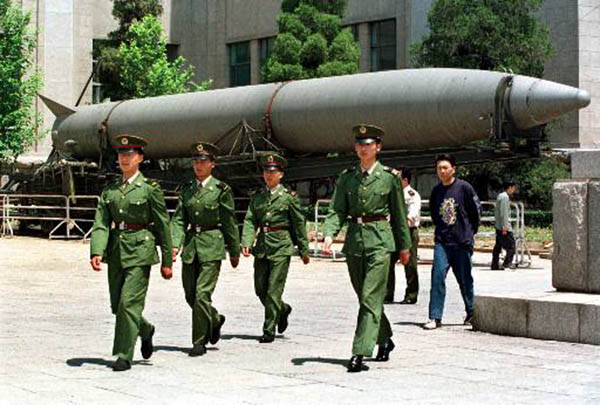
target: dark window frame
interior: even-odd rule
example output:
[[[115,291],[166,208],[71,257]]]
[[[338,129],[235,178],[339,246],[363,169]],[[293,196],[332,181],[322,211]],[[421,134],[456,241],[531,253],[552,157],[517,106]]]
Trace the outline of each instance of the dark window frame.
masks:
[[[396,19],[387,19],[369,23],[370,49],[370,71],[374,72],[376,71],[393,70],[397,68],[397,32]],[[389,30],[393,31],[393,35],[384,35]],[[391,25],[392,27],[385,25]]]
[[[250,44],[250,40],[228,44],[229,52],[229,83],[230,87],[242,86],[251,84],[251,65]],[[247,57],[245,59],[240,57],[244,54],[240,54],[239,50],[244,51]],[[245,50],[239,48],[246,46]]]

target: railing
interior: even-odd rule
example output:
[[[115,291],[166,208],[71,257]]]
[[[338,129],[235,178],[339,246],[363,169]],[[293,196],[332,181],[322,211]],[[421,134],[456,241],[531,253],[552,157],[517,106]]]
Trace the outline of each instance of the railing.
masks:
[[[516,264],[522,267],[530,267],[532,260],[531,254],[525,240],[524,205],[522,202],[511,202],[510,205],[511,210],[509,220],[513,226],[513,233],[515,240],[516,248],[516,252],[515,256]],[[331,199],[320,199],[315,203],[314,218],[314,224],[313,228],[315,233],[314,248],[315,256],[320,252],[320,245],[318,241],[319,220],[325,218],[326,214],[319,214],[319,207],[325,205],[329,205]],[[482,216],[480,220],[482,224],[490,224],[493,228],[495,224],[495,217],[489,215]],[[474,238],[495,236],[495,231],[491,232],[479,232]],[[483,207],[490,207],[495,208],[496,201],[481,201]],[[420,219],[421,224],[426,223],[432,223],[431,216],[421,216]],[[429,200],[422,200],[422,208],[429,208]],[[425,233],[420,233],[420,236],[431,237],[435,235],[429,231]],[[335,260],[335,252],[332,248],[333,257]]]

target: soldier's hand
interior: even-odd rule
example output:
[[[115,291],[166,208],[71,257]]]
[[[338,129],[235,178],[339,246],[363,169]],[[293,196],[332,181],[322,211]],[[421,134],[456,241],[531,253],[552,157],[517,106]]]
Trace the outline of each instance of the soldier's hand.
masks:
[[[176,262],[176,258],[179,252],[179,249],[175,247],[173,247],[172,250],[172,261],[173,263]]]
[[[407,222],[409,227],[413,227],[413,223],[412,219],[407,219]]]
[[[242,253],[244,257],[249,257],[250,255],[250,248],[248,247],[242,247]]]
[[[100,271],[101,269],[101,265],[102,257],[97,255],[91,258],[90,263],[94,271]]]
[[[400,261],[402,265],[407,265],[410,259],[410,252],[407,250],[402,250],[400,253]]]
[[[171,267],[163,266],[161,268],[161,274],[164,279],[168,280],[172,278],[172,269]]]
[[[233,268],[237,268],[237,267],[239,263],[239,256],[235,257],[230,257],[230,261],[231,265]]]
[[[302,260],[305,265],[309,264],[310,260],[310,257],[307,255],[303,256],[302,255]]]
[[[325,252],[330,252],[333,241],[331,237],[325,237],[322,247],[322,250]]]

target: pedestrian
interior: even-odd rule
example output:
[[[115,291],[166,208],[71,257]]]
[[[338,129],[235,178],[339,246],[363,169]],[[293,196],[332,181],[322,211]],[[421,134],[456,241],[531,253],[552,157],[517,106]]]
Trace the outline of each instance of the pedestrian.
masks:
[[[91,265],[94,271],[101,271],[101,262],[108,263],[108,279],[112,313],[116,315],[113,354],[117,358],[112,367],[114,371],[124,371],[130,369],[137,337],[141,337],[141,352],[144,359],[150,358],[153,352],[153,336],[156,328],[142,316],[150,275],[151,266],[160,262],[155,246],[159,245],[162,253],[161,272],[163,278],[170,279],[172,275],[171,237],[169,227],[169,218],[160,186],[156,182],[146,179],[139,171],[139,166],[143,159],[143,151],[147,144],[147,139],[138,136],[125,134],[115,137],[113,146],[118,154],[118,162],[123,176],[104,189],[99,199],[91,236]]]
[[[347,366],[349,372],[358,372],[368,370],[368,366],[364,362],[364,358],[372,355],[375,345],[379,345],[376,361],[387,361],[394,346],[390,324],[384,312],[383,303],[386,292],[389,265],[391,253],[399,249],[402,264],[406,265],[409,260],[409,250],[411,245],[404,200],[399,178],[399,172],[383,165],[377,161],[377,155],[381,150],[381,142],[384,130],[374,125],[361,124],[354,127],[355,149],[361,163],[354,168],[343,171],[339,177],[324,225],[324,241],[323,250],[329,251],[334,237],[348,221],[348,226],[343,250],[345,254],[351,282],[359,302],[358,319],[352,347],[352,356]]]
[[[477,232],[480,220],[481,205],[479,199],[472,186],[467,182],[456,178],[456,163],[454,157],[449,154],[437,155],[435,162],[437,172],[440,182],[433,188],[430,198],[430,208],[432,220],[435,227],[435,239],[433,264],[431,274],[431,285],[429,309],[429,321],[424,325],[425,329],[431,330],[441,326],[445,300],[446,288],[445,282],[448,271],[451,267],[457,280],[464,303],[466,314],[464,321],[464,325],[470,325],[473,317],[473,298],[472,257],[474,241],[474,236]]]
[[[192,145],[191,149],[192,163],[195,179],[188,183],[181,191],[171,225],[173,244],[172,252],[173,262],[180,251],[182,256],[182,281],[186,301],[192,310],[192,347],[188,356],[195,357],[205,355],[207,343],[215,344],[219,341],[222,327],[226,319],[212,304],[212,296],[218,280],[222,262],[226,257],[226,249],[229,254],[231,266],[235,269],[239,263],[240,247],[239,232],[237,226],[232,189],[226,184],[212,176],[212,171],[215,167],[215,160],[219,152],[217,146],[204,142],[199,142]]]
[[[276,329],[281,334],[287,329],[289,316],[293,308],[282,299],[291,258],[297,252],[293,245],[297,246],[304,265],[309,263],[306,223],[296,194],[284,187],[281,183],[287,163],[283,157],[277,154],[269,154],[262,157],[260,162],[266,187],[252,195],[245,217],[242,233],[242,253],[245,257],[254,256],[254,284],[255,292],[264,307],[263,335],[258,339],[261,344],[274,342]]]
[[[515,252],[515,241],[510,220],[510,200],[516,191],[516,185],[513,181],[508,181],[503,184],[503,191],[497,196],[495,208],[495,222],[496,240],[493,250],[491,268],[493,270],[503,270],[506,268],[515,269],[516,265],[512,262]],[[503,247],[507,251],[502,266],[499,265],[499,257]]]
[[[404,267],[406,282],[406,287],[404,297],[400,304],[405,305],[412,305],[417,303],[419,289],[418,266],[418,249],[419,237],[418,228],[420,224],[421,198],[419,193],[410,186],[412,176],[409,169],[401,168],[401,181],[407,214],[407,223],[409,228],[411,240],[410,259],[408,263]],[[399,259],[400,251],[392,253],[390,263],[386,297],[384,303],[393,303],[395,292],[395,273],[396,263]]]

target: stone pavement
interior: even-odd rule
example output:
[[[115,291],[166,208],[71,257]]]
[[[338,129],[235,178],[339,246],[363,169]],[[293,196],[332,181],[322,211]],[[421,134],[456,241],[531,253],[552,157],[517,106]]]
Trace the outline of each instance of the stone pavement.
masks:
[[[143,361],[137,347],[133,369],[125,373],[113,373],[109,367],[114,320],[110,312],[106,270],[95,274],[88,265],[88,245],[77,241],[56,241],[21,237],[0,240],[0,348],[0,403],[79,404],[102,403],[184,403],[194,401],[210,404],[317,403],[353,404],[418,403],[446,404],[451,403],[600,404],[600,346],[507,337],[475,332],[462,325],[463,307],[455,280],[449,274],[445,327],[429,332],[420,327],[427,317],[430,265],[419,266],[421,289],[417,306],[386,305],[386,312],[393,325],[396,348],[389,363],[368,362],[372,370],[354,375],[346,372],[358,307],[343,262],[314,261],[304,267],[297,258],[292,261],[285,297],[294,309],[285,336],[268,345],[258,344],[256,339],[261,333],[263,310],[253,292],[251,259],[243,259],[237,271],[224,264],[213,302],[227,316],[222,340],[203,357],[188,358],[191,336],[191,312],[184,301],[179,262],[172,281],[161,280],[158,267],[154,267],[144,316],[156,325],[155,352],[151,360]],[[532,268],[510,272],[489,272],[489,254],[475,254],[475,293],[507,293],[551,288],[550,261],[536,259]],[[397,300],[401,300],[404,287],[403,270],[398,266]],[[431,250],[422,250],[421,258],[431,258]]]

